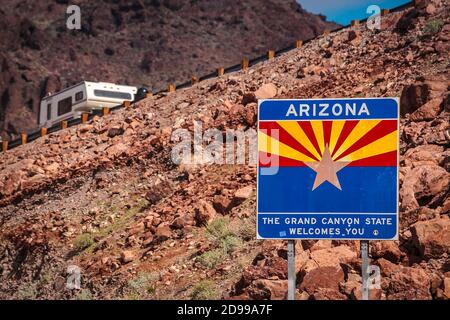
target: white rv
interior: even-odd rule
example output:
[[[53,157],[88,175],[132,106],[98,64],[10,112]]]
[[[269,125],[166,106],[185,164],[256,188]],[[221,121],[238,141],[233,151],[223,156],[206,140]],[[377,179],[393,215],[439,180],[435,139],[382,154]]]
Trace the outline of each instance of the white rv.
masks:
[[[110,108],[121,104],[125,101],[133,101],[138,91],[137,87],[130,86],[118,85],[112,83],[98,82],[90,82],[85,81],[65,89],[55,94],[43,98],[40,105],[39,122],[39,127],[50,127],[55,124],[67,119],[80,117],[82,113],[105,107]]]

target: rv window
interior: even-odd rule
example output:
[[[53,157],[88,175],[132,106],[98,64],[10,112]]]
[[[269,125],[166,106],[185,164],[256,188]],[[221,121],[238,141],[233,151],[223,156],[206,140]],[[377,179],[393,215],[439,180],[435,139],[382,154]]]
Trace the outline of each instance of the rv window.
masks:
[[[75,101],[79,101],[83,99],[83,93],[81,90],[79,93],[78,91],[75,95]]]
[[[47,120],[50,120],[51,118],[51,104],[48,104],[47,107]]]
[[[60,116],[67,113],[71,112],[72,106],[72,97],[68,97],[58,102],[58,110],[57,115]]]
[[[104,97],[118,99],[128,100],[132,100],[132,98],[131,94],[124,92],[119,92],[103,90],[94,90],[94,94],[98,97]]]

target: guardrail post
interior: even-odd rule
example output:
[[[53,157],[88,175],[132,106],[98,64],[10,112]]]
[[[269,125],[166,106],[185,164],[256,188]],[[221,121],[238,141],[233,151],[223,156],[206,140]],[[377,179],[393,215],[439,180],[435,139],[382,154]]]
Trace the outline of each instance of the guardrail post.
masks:
[[[176,87],[175,84],[169,84],[168,88],[168,92],[174,92],[176,91]]]
[[[242,69],[243,70],[244,70],[248,69],[249,65],[249,60],[246,58],[245,57],[242,61],[241,65]]]
[[[219,76],[219,77],[224,75],[224,68],[222,67],[220,68],[218,68],[217,71],[217,76]]]
[[[21,144],[23,145],[27,143],[27,134],[25,133],[21,133]]]
[[[275,56],[275,51],[273,50],[269,50],[267,55],[268,57],[268,59],[273,59]]]
[[[40,129],[40,133],[41,137],[45,136],[47,133],[47,128],[44,127]]]
[[[360,21],[358,20],[352,20],[351,22],[351,26],[354,27],[359,26],[360,25]]]
[[[8,143],[10,142],[6,141],[3,141],[2,144],[2,151],[5,152],[8,150]]]
[[[296,40],[295,45],[296,48],[301,48],[303,45],[303,41],[301,40]]]
[[[384,16],[390,13],[390,10],[388,9],[382,9],[381,12],[381,16]]]
[[[191,79],[191,84],[194,85],[198,83],[199,83],[199,78],[195,76],[192,76]]]
[[[81,123],[84,123],[88,121],[88,118],[89,114],[87,113],[82,113],[81,119]]]
[[[103,107],[102,110],[102,115],[104,116],[109,115],[110,111],[111,110],[107,107]]]
[[[66,129],[68,126],[68,121],[64,120],[65,121],[61,121],[61,127],[62,129]]]
[[[126,108],[130,107],[131,105],[131,101],[126,100],[126,101],[123,102],[123,106]]]

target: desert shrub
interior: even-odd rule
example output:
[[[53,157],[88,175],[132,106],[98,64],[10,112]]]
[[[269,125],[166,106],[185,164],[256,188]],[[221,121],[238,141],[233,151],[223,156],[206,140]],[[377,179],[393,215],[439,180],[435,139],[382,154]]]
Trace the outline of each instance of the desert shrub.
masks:
[[[37,289],[35,284],[30,284],[25,284],[20,288],[19,289],[17,293],[18,299],[25,300],[33,300],[37,298]]]
[[[242,221],[240,225],[237,233],[244,241],[248,241],[256,238],[256,218],[253,214],[252,216]]]
[[[229,228],[230,221],[228,217],[220,217],[215,219],[207,226],[206,230],[209,237],[216,241],[221,239],[232,233]]]
[[[229,254],[233,252],[237,249],[242,245],[242,239],[237,236],[233,234],[229,234],[219,240],[221,241],[220,245],[220,248],[225,252]]]
[[[83,289],[77,294],[76,299],[77,300],[92,300],[94,298],[92,293],[87,289]]]
[[[222,248],[218,248],[204,253],[197,258],[197,261],[204,266],[208,268],[213,268],[222,261],[226,258],[226,254]]]
[[[432,36],[436,34],[440,31],[444,24],[444,21],[439,19],[437,20],[432,20],[427,23],[424,27],[422,31],[423,35],[430,36]]]
[[[75,249],[78,251],[82,251],[93,245],[95,243],[93,235],[89,233],[85,233],[76,237],[75,241],[74,242]]]
[[[190,296],[192,300],[214,300],[219,298],[219,294],[216,286],[213,281],[209,280],[203,280],[199,282],[193,287],[193,288]]]
[[[132,292],[133,296],[138,296],[146,294],[153,294],[156,290],[156,282],[159,278],[159,274],[155,273],[150,273],[140,272],[137,277],[132,279],[128,281],[128,286],[129,288]]]

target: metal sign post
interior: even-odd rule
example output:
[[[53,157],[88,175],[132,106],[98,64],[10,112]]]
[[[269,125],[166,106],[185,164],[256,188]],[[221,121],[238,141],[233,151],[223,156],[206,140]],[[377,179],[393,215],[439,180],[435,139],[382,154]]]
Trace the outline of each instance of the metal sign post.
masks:
[[[362,262],[362,300],[369,300],[369,259],[368,255],[369,247],[369,241],[367,240],[362,240],[360,243],[361,254]]]
[[[288,240],[288,250],[287,254],[288,258],[288,300],[295,300],[296,283],[295,264],[295,240]]]

